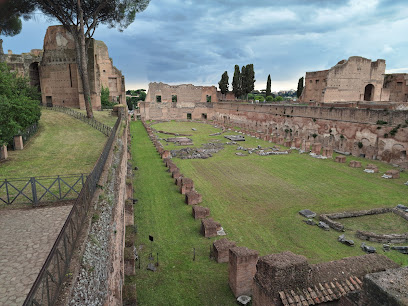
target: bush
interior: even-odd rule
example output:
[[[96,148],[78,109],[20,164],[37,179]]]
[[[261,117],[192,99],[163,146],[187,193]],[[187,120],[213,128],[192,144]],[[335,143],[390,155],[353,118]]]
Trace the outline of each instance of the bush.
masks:
[[[0,144],[12,144],[13,136],[18,135],[26,129],[39,121],[41,114],[40,103],[39,99],[40,95],[36,89],[28,85],[28,80],[25,78],[18,77],[16,73],[11,73],[5,63],[0,63]]]
[[[375,123],[378,125],[384,125],[388,123],[388,122],[381,120],[379,120]]]
[[[363,147],[363,143],[362,142],[358,142],[358,147],[361,149]]]
[[[270,102],[274,101],[274,100],[273,96],[267,96],[266,99],[266,101]]]
[[[106,87],[106,88],[102,86],[101,91],[101,103],[102,109],[112,109],[113,107],[116,103],[109,101],[109,96],[110,92],[108,87]]]

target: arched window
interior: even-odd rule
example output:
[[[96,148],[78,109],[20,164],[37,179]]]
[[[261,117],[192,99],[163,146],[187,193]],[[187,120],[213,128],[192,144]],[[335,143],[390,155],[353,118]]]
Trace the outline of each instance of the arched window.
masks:
[[[366,85],[364,93],[364,101],[373,101],[374,93],[374,85],[370,84]]]

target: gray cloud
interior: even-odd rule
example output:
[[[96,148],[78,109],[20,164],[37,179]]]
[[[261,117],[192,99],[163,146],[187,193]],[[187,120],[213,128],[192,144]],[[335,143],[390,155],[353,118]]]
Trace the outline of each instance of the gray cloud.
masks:
[[[408,47],[405,41],[405,30],[408,25],[408,6],[405,1],[385,0],[280,0],[276,1],[264,0],[251,1],[243,0],[204,0],[200,1],[186,0],[152,0],[146,11],[138,15],[134,23],[122,33],[102,27],[96,31],[95,38],[104,40],[107,44],[115,65],[125,73],[128,86],[132,87],[136,84],[158,81],[173,83],[216,84],[226,69],[232,79],[234,65],[254,64],[258,88],[265,87],[267,75],[271,73],[273,89],[287,89],[296,87],[297,79],[307,71],[329,68],[342,59],[354,55],[360,55],[374,59],[385,58],[389,69],[408,67],[408,60],[401,55],[406,53]],[[4,44],[6,49],[8,44],[23,45],[25,51],[38,46],[38,40],[42,41],[45,30],[45,23],[39,24],[30,21],[30,27],[24,26],[23,33],[15,38],[7,38]],[[37,37],[32,31],[38,31]],[[35,37],[37,44],[33,43]]]

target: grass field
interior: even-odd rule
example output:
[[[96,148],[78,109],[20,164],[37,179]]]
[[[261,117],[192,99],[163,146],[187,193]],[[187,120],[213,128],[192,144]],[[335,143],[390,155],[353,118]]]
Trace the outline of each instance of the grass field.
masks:
[[[393,226],[395,215],[382,221],[365,221],[365,217],[349,219],[344,222],[350,230],[345,232],[347,238],[355,239],[356,247],[349,247],[337,242],[338,232],[332,230],[328,232],[305,224],[297,211],[307,208],[319,214],[349,210],[358,210],[379,207],[393,207],[400,203],[407,204],[407,187],[403,183],[408,180],[408,173],[401,173],[401,179],[387,180],[381,178],[382,173],[392,167],[383,163],[347,156],[347,164],[336,163],[332,160],[320,160],[295,152],[289,155],[271,156],[259,156],[254,154],[244,157],[235,155],[237,147],[225,145],[225,149],[208,159],[173,159],[184,175],[194,180],[196,190],[204,196],[202,205],[210,208],[212,217],[222,225],[227,234],[228,239],[236,241],[238,245],[257,250],[263,255],[289,250],[295,253],[305,255],[311,263],[326,261],[364,254],[359,246],[361,242],[352,235],[359,222],[367,228],[371,224],[376,224],[374,230],[383,231],[408,232],[408,224],[398,219]],[[191,208],[183,204],[183,198],[177,191],[157,154],[139,123],[133,123],[132,130],[134,137],[132,147],[135,164],[140,167],[135,180],[135,196],[140,199],[135,215],[139,230],[138,243],[147,244],[147,234],[159,232],[161,251],[171,254],[162,271],[153,275],[150,271],[137,271],[136,281],[140,303],[162,304],[157,296],[178,294],[182,297],[176,305],[224,305],[226,304],[197,299],[197,303],[188,303],[185,299],[191,295],[199,297],[198,293],[210,283],[218,284],[206,295],[216,301],[233,300],[225,285],[228,280],[226,265],[215,265],[206,259],[202,268],[192,264],[193,273],[187,273],[175,263],[186,261],[193,245],[202,245],[203,253],[216,238],[208,240],[199,235],[200,222],[191,218]],[[198,123],[165,122],[154,125],[155,129],[170,132],[191,134],[195,147],[213,141],[227,142],[223,136],[207,136],[220,130],[211,126]],[[373,163],[378,165],[380,174],[368,174],[359,169],[347,167],[350,159],[359,160],[364,164]],[[247,141],[238,144],[247,147],[271,147],[269,143],[247,136]],[[400,264],[408,266],[408,256],[392,251],[384,254]],[[218,269],[217,277],[223,278],[217,282],[212,275],[213,269]],[[164,145],[166,149],[181,148],[172,144]],[[376,247],[381,254],[381,244],[367,243]],[[200,283],[197,289],[190,283],[194,281]],[[162,139],[173,136],[158,134]]]
[[[40,126],[39,130],[22,151],[9,151],[9,158],[4,162],[0,163],[0,178],[33,177],[80,173],[87,173],[91,171],[101,152],[107,138],[100,132],[83,122],[63,113],[43,109],[40,121]]]
[[[96,120],[109,126],[113,127],[115,124],[117,120],[117,117],[111,116],[111,110],[108,110],[96,111],[94,109],[93,113],[95,120]],[[86,110],[76,109],[74,109],[74,110],[86,115]]]

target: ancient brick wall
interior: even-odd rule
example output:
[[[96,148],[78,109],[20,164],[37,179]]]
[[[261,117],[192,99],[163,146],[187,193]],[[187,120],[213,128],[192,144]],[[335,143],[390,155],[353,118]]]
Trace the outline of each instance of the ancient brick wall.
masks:
[[[398,73],[400,74],[389,74],[385,75],[384,82],[384,87],[390,90],[390,101],[397,102],[407,102],[408,100],[408,74],[402,73]]]
[[[207,96],[211,98],[211,102],[218,102],[217,91],[216,86],[195,86],[191,84],[184,84],[175,86],[162,83],[150,83],[146,98],[146,102],[157,103],[173,103],[177,104],[177,107],[190,107],[194,108],[196,103],[207,103]],[[157,96],[161,96],[160,97],[161,102],[157,102]]]
[[[323,100],[323,91],[327,84],[327,80],[328,70],[323,70],[325,71],[306,72],[305,81],[305,86],[302,95],[301,100],[309,102],[310,101],[319,101],[319,102]]]
[[[385,68],[385,60],[380,59],[374,62],[365,58],[357,56],[353,56],[346,60],[342,60],[330,69],[322,71],[310,72],[306,73],[306,80],[304,89],[300,100],[306,102],[312,101],[321,102],[352,101],[389,101],[390,90],[386,88],[383,88]]]
[[[234,126],[239,126],[248,130],[257,131],[268,134],[275,134],[290,140],[296,137],[300,137],[305,140],[322,143],[323,147],[328,147],[357,156],[364,153],[366,158],[377,159],[402,165],[408,163],[406,152],[408,148],[408,127],[403,128],[408,118],[408,113],[404,111],[390,111],[366,109],[294,106],[224,103],[216,103],[213,114],[216,121]],[[402,125],[393,137],[390,132],[398,124]],[[380,126],[376,124],[378,120],[384,121],[390,124]],[[360,149],[358,145],[360,141],[364,145]],[[314,133],[317,137],[313,138]]]

